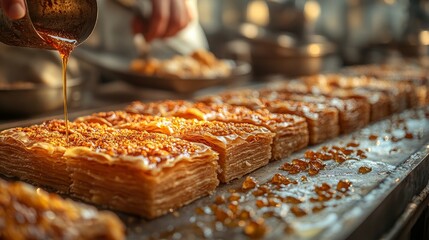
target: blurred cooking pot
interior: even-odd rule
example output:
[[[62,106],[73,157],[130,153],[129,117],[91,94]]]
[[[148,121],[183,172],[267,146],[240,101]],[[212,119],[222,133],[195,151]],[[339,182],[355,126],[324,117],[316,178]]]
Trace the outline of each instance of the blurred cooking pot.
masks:
[[[55,51],[50,51],[37,49],[14,47],[4,45],[0,45],[0,112],[3,118],[10,118],[16,116],[27,116],[44,113],[59,109],[63,106],[62,79],[62,68],[59,54]],[[75,102],[79,100],[80,92],[80,87],[82,82],[79,78],[80,73],[78,64],[76,60],[72,58],[69,61],[67,74],[68,78],[67,85],[68,93],[68,100]]]
[[[266,0],[266,2],[269,14],[269,20],[267,28],[273,31],[292,32],[296,34],[302,34],[305,28],[305,17],[303,8],[304,4],[298,4],[298,2],[294,0]]]
[[[0,85],[0,114],[5,118],[22,117],[45,113],[46,113],[63,108],[63,91],[62,86],[51,86],[40,84],[16,84],[5,86]],[[67,84],[68,100],[70,102],[74,102],[79,101],[81,95],[80,92],[81,80],[76,78],[74,79],[69,79]]]
[[[310,75],[322,72],[337,70],[341,64],[340,58],[338,56],[336,46],[321,36],[317,35],[312,35],[301,38],[299,38],[292,34],[284,33],[275,33],[263,28],[250,24],[243,24],[240,28],[241,36],[249,43],[251,51],[251,61],[255,74],[262,75],[267,75],[280,74],[292,77],[304,75]]]

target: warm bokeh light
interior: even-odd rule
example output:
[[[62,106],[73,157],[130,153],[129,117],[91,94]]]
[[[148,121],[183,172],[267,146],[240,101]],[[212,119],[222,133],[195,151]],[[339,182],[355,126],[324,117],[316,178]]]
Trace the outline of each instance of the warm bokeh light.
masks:
[[[319,17],[321,9],[320,10],[320,6],[318,2],[313,0],[310,0],[305,3],[304,9],[304,13],[307,20],[312,21],[313,21]]]
[[[429,31],[425,30],[426,31],[421,31],[419,35],[419,39],[421,44],[424,45],[429,45]]]
[[[256,38],[258,34],[258,27],[254,25],[250,24],[243,24],[240,28],[240,32],[245,36],[248,38]]]
[[[314,56],[319,56],[321,54],[322,50],[320,45],[316,44],[310,44],[308,47],[308,51],[309,55]]]
[[[256,0],[251,2],[248,6],[247,11],[247,20],[252,23],[256,24],[260,26],[266,26],[269,22],[269,12],[268,7],[265,1],[260,0]]]

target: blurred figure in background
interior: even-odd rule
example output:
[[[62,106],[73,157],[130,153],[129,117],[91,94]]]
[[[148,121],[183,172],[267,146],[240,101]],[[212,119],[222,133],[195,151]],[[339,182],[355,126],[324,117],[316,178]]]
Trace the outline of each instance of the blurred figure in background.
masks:
[[[113,53],[133,55],[139,54],[136,51],[150,51],[151,55],[158,57],[168,57],[175,54],[187,54],[198,48],[207,48],[207,42],[203,32],[198,22],[197,4],[197,0],[98,0],[99,14],[97,25],[92,35],[86,44],[99,50],[105,50]],[[11,19],[19,19],[25,16],[26,11],[24,0],[0,0],[0,6]],[[150,50],[146,45],[151,42]]]
[[[207,48],[207,41],[198,20],[197,4],[197,0],[98,0],[99,12],[97,25],[93,33],[86,43],[87,46],[106,51],[115,54],[129,56],[134,56],[146,54],[159,58],[167,58],[177,54],[188,54],[196,49],[203,48]]]

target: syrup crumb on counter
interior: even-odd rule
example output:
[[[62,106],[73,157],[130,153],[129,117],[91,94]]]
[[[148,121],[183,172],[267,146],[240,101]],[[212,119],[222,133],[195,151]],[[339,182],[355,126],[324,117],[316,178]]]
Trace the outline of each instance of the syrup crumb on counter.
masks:
[[[361,174],[366,174],[372,171],[372,168],[365,166],[361,166],[360,168],[359,166],[358,173]]]
[[[242,190],[246,191],[252,189],[253,189],[258,186],[258,183],[255,178],[249,176],[248,175],[244,181],[243,180],[242,186]]]
[[[351,159],[356,160],[366,159],[367,157],[364,150],[358,149],[360,143],[350,142],[344,146],[325,146],[321,147],[318,151],[308,150],[305,152],[303,158],[298,158],[294,159],[290,162],[287,162],[280,166],[279,169],[287,172],[291,175],[296,175],[303,172],[307,172],[309,176],[313,176],[318,175],[320,171],[325,169],[326,165],[323,161],[334,161],[339,164]]]
[[[294,184],[300,184],[296,180],[288,178],[280,173],[276,173],[266,182],[259,185],[255,178],[248,176],[243,183],[245,191],[231,191],[227,197],[220,195],[215,197],[210,207],[203,208],[199,207],[195,210],[197,214],[212,216],[214,222],[219,223],[226,228],[239,229],[247,236],[253,238],[260,238],[265,236],[269,229],[266,222],[273,218],[281,221],[287,226],[289,225],[287,220],[280,216],[280,209],[287,209],[294,217],[299,218],[322,212],[327,207],[326,203],[332,200],[339,200],[348,196],[353,183],[345,179],[340,180],[332,185],[325,182],[314,186],[313,192],[314,194],[311,198],[293,196],[293,194],[284,195],[285,191],[279,188]],[[252,202],[254,205],[247,208],[242,204]],[[293,229],[288,227],[287,232],[292,233]]]
[[[371,134],[368,138],[369,140],[374,141],[378,139],[378,135]]]

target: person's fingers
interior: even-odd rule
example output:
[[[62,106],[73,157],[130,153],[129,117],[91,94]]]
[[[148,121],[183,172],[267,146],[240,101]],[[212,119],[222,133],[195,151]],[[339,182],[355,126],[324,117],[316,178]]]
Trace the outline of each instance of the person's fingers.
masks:
[[[14,20],[20,19],[24,17],[26,13],[25,5],[24,0],[4,0],[2,1],[1,2],[1,6],[6,15],[10,18]]]
[[[145,35],[146,41],[150,42],[151,41],[156,38],[162,37],[165,33],[168,25],[169,24],[170,14],[170,5],[171,1],[169,0],[152,0],[152,14],[148,27],[147,34]]]
[[[175,35],[181,30],[187,26],[190,21],[189,10],[188,12],[187,6],[185,1],[181,0],[172,0],[170,8],[171,15],[168,27],[163,37],[170,37]]]

